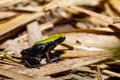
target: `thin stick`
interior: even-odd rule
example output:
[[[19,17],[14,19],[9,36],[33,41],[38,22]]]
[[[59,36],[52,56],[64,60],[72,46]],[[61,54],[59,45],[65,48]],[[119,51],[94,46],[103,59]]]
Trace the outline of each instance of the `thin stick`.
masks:
[[[5,55],[5,56],[7,59],[12,61],[16,63],[20,63],[22,61],[14,58],[11,58],[13,57],[9,55]]]
[[[8,19],[9,18],[13,17],[17,15],[17,13],[11,12],[2,12],[1,10],[0,15],[0,20]]]
[[[5,0],[1,5],[0,3],[0,8],[8,7],[22,2],[28,2],[28,0]]]
[[[37,12],[43,9],[41,8],[43,7],[16,7],[14,8],[10,8],[10,10],[20,11],[33,12]]]
[[[16,63],[15,63],[11,61],[6,60],[4,59],[5,60],[0,60],[0,64],[1,63],[8,65],[11,65],[16,66],[23,67],[23,65]]]
[[[38,76],[45,76],[46,75],[47,76],[52,75],[63,72],[71,70],[81,66],[89,65],[100,61],[106,59],[106,58],[102,56],[103,57],[97,56],[99,57],[95,57],[83,58],[79,59],[79,58],[74,59],[70,59],[63,61],[62,61],[58,63],[51,64],[41,67],[40,72],[39,70]]]
[[[16,80],[34,80],[32,78],[21,74],[19,74],[15,72],[10,71],[2,68],[0,68],[0,75],[2,75]]]
[[[99,14],[95,12],[93,12],[89,10],[84,9],[80,7],[74,6],[70,6],[69,9],[73,10],[75,10],[75,12],[79,11],[77,12],[82,12],[96,18],[101,20],[107,23],[116,27],[116,28],[120,28],[120,24],[112,24],[114,23],[113,18],[108,17],[104,15]],[[68,10],[68,12],[69,11],[71,10]],[[67,10],[67,8],[65,9]],[[73,12],[72,11],[72,13],[73,13]],[[110,26],[110,28],[111,28],[111,27]]]
[[[40,29],[39,26],[38,22],[33,22],[29,24],[28,23],[27,28],[29,40],[29,47],[32,47],[34,43],[42,39],[42,34]]]
[[[32,17],[30,17],[25,20],[24,20],[18,24],[13,26],[11,27],[13,28],[10,28],[7,30],[1,33],[0,34],[0,40],[2,40],[12,35],[17,31],[21,29],[22,27],[20,26],[22,26],[32,21],[33,21],[38,18],[45,15],[45,13],[43,12],[37,12],[39,13],[35,13],[30,16]],[[16,31],[15,32],[12,30],[15,30],[16,28]],[[18,29],[19,27],[20,29]],[[5,25],[4,24],[4,26],[5,26]],[[12,31],[13,31],[13,32],[12,33]],[[8,34],[9,33],[11,34]],[[7,34],[7,35],[6,36],[6,34]]]
[[[54,24],[54,23],[50,21],[51,22],[47,22],[39,25],[40,30],[43,31],[50,28],[53,28]],[[17,43],[17,41],[27,37],[28,35],[29,34],[25,34],[13,40],[16,41]]]
[[[54,23],[51,21],[44,23],[39,25],[39,26],[42,32],[43,31],[47,29],[52,28],[54,27]]]
[[[69,8],[76,11],[81,12],[82,12],[89,15],[100,19],[101,20],[102,20],[110,24],[114,23],[113,22],[112,18],[102,15],[92,11],[88,10],[85,9],[80,7],[74,6],[70,6]]]
[[[101,75],[101,71],[100,70],[99,65],[97,65],[97,74],[98,80],[103,80]]]
[[[92,51],[78,50],[69,50],[62,52],[64,53],[63,55],[60,51],[61,55],[61,57],[68,58],[81,57],[87,57],[101,55],[106,54],[106,56],[108,52],[100,51]],[[58,53],[59,53],[59,52],[58,51]]]
[[[120,74],[118,73],[113,72],[108,70],[102,70],[103,73],[110,75],[115,76],[120,78]]]

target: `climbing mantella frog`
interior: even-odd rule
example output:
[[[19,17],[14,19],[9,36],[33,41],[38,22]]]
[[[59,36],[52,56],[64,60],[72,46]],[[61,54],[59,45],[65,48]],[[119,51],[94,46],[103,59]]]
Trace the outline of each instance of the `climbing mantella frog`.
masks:
[[[31,48],[26,49],[22,51],[21,50],[22,60],[25,66],[30,67],[37,67],[41,66],[41,60],[45,58],[46,59],[46,63],[51,63],[53,59],[58,59],[56,60],[62,59],[60,57],[55,55],[51,53],[51,49],[52,51],[57,45],[61,43],[65,40],[65,36],[64,36],[60,34],[55,34],[55,35],[46,39],[36,42]]]

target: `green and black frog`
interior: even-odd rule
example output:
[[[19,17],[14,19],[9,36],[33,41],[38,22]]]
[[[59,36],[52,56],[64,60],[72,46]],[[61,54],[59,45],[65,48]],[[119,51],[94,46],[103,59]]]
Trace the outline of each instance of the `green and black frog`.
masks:
[[[62,58],[59,56],[57,56],[51,53],[51,49],[52,51],[57,45],[61,43],[65,40],[65,36],[64,36],[60,34],[55,34],[55,35],[46,39],[36,42],[31,48],[26,49],[22,51],[21,50],[22,60],[25,66],[30,67],[37,67],[41,66],[41,60],[45,58],[46,59],[46,63],[50,63],[55,60],[59,60]]]

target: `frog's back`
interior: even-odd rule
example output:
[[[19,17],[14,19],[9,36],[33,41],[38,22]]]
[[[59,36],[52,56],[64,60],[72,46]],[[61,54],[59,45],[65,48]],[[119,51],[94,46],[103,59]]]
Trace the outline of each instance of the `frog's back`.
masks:
[[[42,40],[35,43],[35,45],[47,43],[53,41],[54,41],[60,38],[64,38],[66,37],[60,34],[55,34],[55,35],[48,38]]]

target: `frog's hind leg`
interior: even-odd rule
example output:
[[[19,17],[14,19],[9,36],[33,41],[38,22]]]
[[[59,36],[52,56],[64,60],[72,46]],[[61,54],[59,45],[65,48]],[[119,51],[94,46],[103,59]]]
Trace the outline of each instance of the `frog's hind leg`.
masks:
[[[22,60],[25,66],[31,68],[37,67],[41,66],[41,62],[40,64],[41,61],[41,58],[40,58],[36,56],[32,56],[32,57],[28,55],[24,56],[22,56]]]

